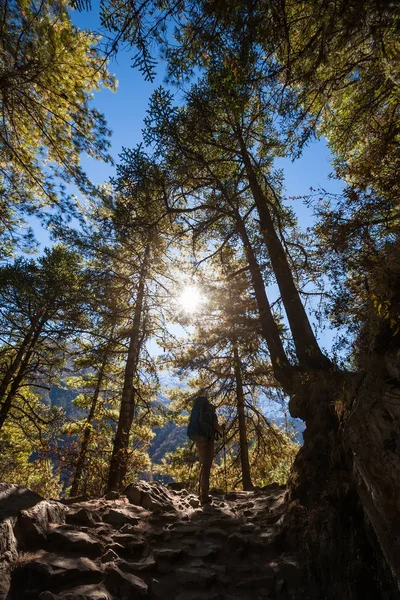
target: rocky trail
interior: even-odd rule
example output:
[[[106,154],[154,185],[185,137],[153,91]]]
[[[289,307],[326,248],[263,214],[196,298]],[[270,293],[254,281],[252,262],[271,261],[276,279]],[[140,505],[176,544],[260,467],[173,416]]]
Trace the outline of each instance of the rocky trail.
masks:
[[[262,600],[269,598],[284,600],[312,597],[302,588],[302,578],[296,557],[284,550],[280,530],[284,509],[285,489],[275,484],[253,492],[236,491],[226,493],[214,491],[212,504],[201,508],[196,497],[183,490],[176,490],[157,484],[138,482],[129,486],[123,495],[112,493],[105,497],[91,500],[77,499],[69,504],[44,499],[27,489],[5,484],[0,485],[0,600],[132,600],[141,597],[157,600]]]

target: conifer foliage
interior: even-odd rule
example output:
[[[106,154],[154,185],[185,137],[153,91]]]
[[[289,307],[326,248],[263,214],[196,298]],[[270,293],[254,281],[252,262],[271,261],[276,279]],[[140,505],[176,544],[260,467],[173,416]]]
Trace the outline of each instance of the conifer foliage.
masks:
[[[381,598],[382,580],[370,570],[372,552],[381,552],[400,582],[399,565],[390,559],[391,539],[383,513],[399,515],[400,481],[359,442],[358,423],[372,444],[377,437],[385,451],[394,451],[400,416],[384,402],[399,390],[399,96],[400,14],[397,3],[374,0],[265,2],[189,0],[101,1],[100,18],[109,38],[102,48],[97,37],[72,25],[65,0],[4,0],[0,6],[0,252],[0,410],[1,478],[27,483],[39,491],[96,494],[122,489],[133,477],[173,476],[196,489],[197,473],[190,443],[174,450],[156,468],[149,459],[154,428],[171,418],[179,427],[186,424],[193,398],[200,388],[207,391],[226,427],[226,440],[217,444],[213,484],[249,489],[272,481],[288,482],[288,522],[294,526],[300,509],[306,521],[297,540],[321,584],[320,597],[352,599],[362,592]],[[110,161],[107,123],[90,102],[92,90],[116,85],[107,70],[107,60],[123,43],[134,47],[134,63],[149,80],[155,76],[154,48],[160,49],[166,62],[168,85],[153,92],[143,130],[143,145],[122,150],[114,178],[99,190],[81,170],[81,153]],[[325,190],[306,199],[314,214],[313,239],[302,230],[285,198],[284,174],[275,167],[278,158],[298,159],[307,144],[324,135],[332,152],[334,175],[343,181],[343,193],[334,197]],[[32,234],[22,235],[18,226],[32,213],[51,224],[58,242],[35,260],[22,257],[33,246]],[[318,314],[343,329],[347,344],[339,359],[322,348],[316,335],[313,295],[321,298]],[[265,413],[269,400],[279,400],[307,425],[300,450],[287,429],[272,423]],[[76,398],[65,412],[49,402],[55,386]],[[195,286],[203,300],[187,311],[181,296],[187,286]],[[67,187],[71,183],[87,195],[78,212]],[[167,372],[181,378],[183,387],[172,390],[160,384]],[[66,226],[64,216],[81,216],[76,228]],[[372,396],[382,404],[381,418],[373,413]],[[365,513],[378,540],[364,530]],[[319,557],[335,553],[332,565]],[[160,409],[160,391],[169,396]]]

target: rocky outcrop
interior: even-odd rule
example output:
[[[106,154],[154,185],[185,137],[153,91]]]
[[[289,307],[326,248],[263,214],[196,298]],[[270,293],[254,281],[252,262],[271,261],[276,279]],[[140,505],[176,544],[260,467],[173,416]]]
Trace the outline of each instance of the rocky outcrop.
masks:
[[[346,425],[346,438],[353,457],[353,475],[362,506],[382,551],[400,594],[400,427],[400,387],[383,384],[372,375],[366,376],[359,390]]]
[[[127,488],[126,494],[117,497],[83,500],[64,506],[59,503],[38,498],[34,506],[24,506],[7,525],[17,534],[6,543],[13,549],[10,556],[11,574],[2,597],[8,600],[120,600],[144,597],[155,600],[239,600],[311,598],[304,588],[304,581],[295,556],[281,547],[280,524],[284,508],[284,490],[277,485],[252,492],[214,492],[212,504],[200,509],[196,497],[183,490],[175,490],[156,484],[137,482]]]

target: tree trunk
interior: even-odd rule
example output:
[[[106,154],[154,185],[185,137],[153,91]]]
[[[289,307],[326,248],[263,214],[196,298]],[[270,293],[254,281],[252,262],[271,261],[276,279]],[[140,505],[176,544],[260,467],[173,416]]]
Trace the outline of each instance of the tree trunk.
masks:
[[[260,220],[262,233],[267,247],[273,269],[288,319],[300,365],[312,368],[327,368],[331,363],[322,353],[317,342],[295,284],[285,251],[275,229],[264,193],[259,183],[240,130],[238,136],[243,160],[250,187],[256,206]]]
[[[135,398],[134,379],[137,372],[141,340],[140,332],[142,317],[145,286],[147,274],[150,249],[151,248],[147,247],[144,257],[139,280],[136,302],[132,326],[130,334],[130,340],[127,359],[125,369],[120,412],[117,430],[114,443],[107,486],[107,492],[114,490],[120,490],[123,486],[128,466],[128,455],[130,431],[134,417],[135,403]]]
[[[249,459],[248,449],[248,445],[244,404],[244,394],[242,376],[242,368],[238,349],[237,340],[233,338],[232,342],[234,357],[234,368],[236,385],[237,405],[237,409],[239,428],[240,457],[241,463],[243,490],[248,491],[253,489],[253,485],[251,479]]]
[[[237,225],[239,233],[241,237],[249,267],[253,286],[259,311],[262,334],[267,344],[275,377],[281,384],[287,393],[291,390],[290,379],[290,365],[281,341],[279,330],[272,314],[260,268],[256,257],[252,247],[243,221],[239,215],[237,215]]]
[[[85,424],[82,443],[80,449],[73,481],[70,492],[70,496],[77,496],[79,492],[79,488],[85,462],[91,434],[91,426],[93,422],[103,380],[107,363],[107,356],[104,356],[99,372],[92,400],[90,411]]]

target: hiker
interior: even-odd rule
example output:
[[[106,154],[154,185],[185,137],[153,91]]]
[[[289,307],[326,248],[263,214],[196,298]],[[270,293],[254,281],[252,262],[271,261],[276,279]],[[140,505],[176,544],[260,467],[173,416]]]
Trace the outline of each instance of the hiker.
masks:
[[[210,472],[214,455],[214,442],[216,431],[223,436],[224,427],[218,424],[215,407],[211,404],[206,395],[200,395],[195,399],[187,431],[188,437],[195,442],[198,450],[201,464],[200,479],[200,490],[199,497],[202,505],[209,503],[212,500],[208,493],[209,487]]]

